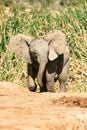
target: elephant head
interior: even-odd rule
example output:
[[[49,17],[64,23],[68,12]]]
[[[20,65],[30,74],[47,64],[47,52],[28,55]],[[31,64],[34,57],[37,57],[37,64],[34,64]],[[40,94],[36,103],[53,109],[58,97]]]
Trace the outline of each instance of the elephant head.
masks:
[[[43,86],[42,80],[46,65],[48,61],[47,54],[48,56],[48,45],[46,40],[42,39],[36,39],[32,41],[30,45],[29,43],[29,50],[31,58],[33,61],[38,63],[39,65],[37,77],[38,85],[39,83],[40,87],[44,87]]]
[[[49,56],[48,57],[50,61],[51,61],[57,58],[59,54],[60,55],[63,54],[65,50],[66,44],[66,37],[64,33],[59,30],[53,30],[55,31],[51,31],[48,33],[47,34],[44,38],[45,39],[48,41],[49,49]]]
[[[26,62],[33,65],[33,63],[35,67],[36,65],[35,63],[39,64],[38,65],[38,70],[37,77],[38,83],[40,86],[41,88],[43,85],[42,80],[44,71],[48,60],[47,58],[48,50],[48,46],[47,41],[46,41],[42,39],[34,39],[33,37],[22,35],[24,34],[18,34],[16,35],[11,37],[10,41],[10,45],[9,43],[11,49],[19,55],[17,56],[19,56],[26,60]]]

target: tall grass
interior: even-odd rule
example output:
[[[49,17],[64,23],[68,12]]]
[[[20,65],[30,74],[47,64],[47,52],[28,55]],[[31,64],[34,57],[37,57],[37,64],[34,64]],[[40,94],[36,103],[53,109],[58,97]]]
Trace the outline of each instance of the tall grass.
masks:
[[[1,59],[0,64],[0,80],[13,81],[22,82],[25,86],[27,78],[26,71],[26,63],[18,58],[15,54],[10,51],[9,50],[8,45],[9,47],[9,40],[11,36],[16,34],[19,33],[23,33],[27,35],[32,35],[37,38],[42,36],[44,35],[51,30],[56,29],[58,29],[62,31],[66,34],[67,39],[67,43],[70,49],[70,55],[71,59],[70,68],[70,72],[67,85],[68,86],[68,90],[72,90],[83,91],[87,92],[87,83],[86,79],[87,73],[86,74],[87,68],[87,3],[85,2],[82,4],[78,2],[77,6],[66,6],[57,11],[51,11],[46,8],[41,7],[38,9],[32,9],[30,13],[26,13],[16,9],[15,7],[13,10],[12,15],[8,17],[4,15],[4,19],[1,26],[1,32],[0,34],[2,38],[0,45],[0,55]]]

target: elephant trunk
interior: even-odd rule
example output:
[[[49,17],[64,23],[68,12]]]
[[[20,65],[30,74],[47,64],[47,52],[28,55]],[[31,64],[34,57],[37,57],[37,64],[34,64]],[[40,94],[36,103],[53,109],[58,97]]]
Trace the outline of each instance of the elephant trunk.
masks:
[[[40,64],[37,76],[37,80],[40,87],[43,87],[43,76],[45,69],[46,64],[42,63],[44,64]]]

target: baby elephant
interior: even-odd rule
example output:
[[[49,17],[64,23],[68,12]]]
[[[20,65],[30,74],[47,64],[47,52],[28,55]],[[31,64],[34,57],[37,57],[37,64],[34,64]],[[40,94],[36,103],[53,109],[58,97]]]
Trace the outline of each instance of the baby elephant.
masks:
[[[40,39],[35,39],[32,37],[26,36],[22,34],[20,34],[13,36],[12,37],[10,40],[10,45],[11,49],[15,52],[20,56],[25,59],[28,64],[28,74],[29,90],[34,91],[36,90],[35,78],[37,78],[38,83],[40,87],[40,92],[48,91],[49,92],[55,92],[54,83],[58,78],[60,85],[60,91],[66,91],[66,83],[67,75],[69,67],[69,50],[66,45],[66,37],[64,33],[58,30],[56,30],[49,32],[47,35]]]
[[[67,41],[66,43],[66,37],[64,33],[58,30],[53,30],[55,31],[50,31],[44,38],[46,41],[47,39],[49,51],[48,56],[48,62],[46,66],[46,82],[47,90],[51,92],[55,92],[54,83],[58,78],[60,86],[60,90],[61,92],[65,92],[66,90],[66,84],[67,76],[69,68],[69,50],[67,46],[66,45]]]
[[[47,89],[49,92],[55,92],[54,83],[55,82],[57,81],[55,80],[59,80],[60,88],[60,92],[65,92],[66,90],[66,85],[67,75],[69,68],[69,51],[67,47],[68,46],[66,46],[63,54],[59,55],[58,56],[57,58],[51,61],[49,57],[49,59],[46,67],[46,79],[47,85],[46,83]]]
[[[16,35],[11,37],[9,46],[10,46],[11,49],[19,56],[24,59],[25,59],[26,63],[27,61],[28,78],[28,86],[30,91],[35,91],[37,87],[36,84],[35,79],[37,78],[38,83],[41,89],[42,86],[43,88],[44,89],[43,84],[44,84],[43,77],[45,71],[46,65],[48,61],[47,57],[48,51],[48,45],[46,40],[40,39],[34,39],[33,37],[24,35],[25,34],[18,34]],[[44,91],[46,90],[44,90],[42,90]]]

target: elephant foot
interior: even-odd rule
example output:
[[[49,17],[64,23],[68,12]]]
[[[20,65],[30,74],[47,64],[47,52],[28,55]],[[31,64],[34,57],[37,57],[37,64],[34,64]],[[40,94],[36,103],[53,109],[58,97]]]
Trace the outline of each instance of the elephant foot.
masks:
[[[44,87],[40,87],[40,92],[47,92],[47,90],[46,86]]]
[[[61,80],[59,81],[60,83],[60,92],[66,92],[66,80]]]
[[[54,87],[50,87],[52,88],[48,88],[48,92],[50,92],[55,93],[56,91]]]
[[[33,92],[35,92],[37,88],[37,86],[33,87],[28,87],[29,90]]]

